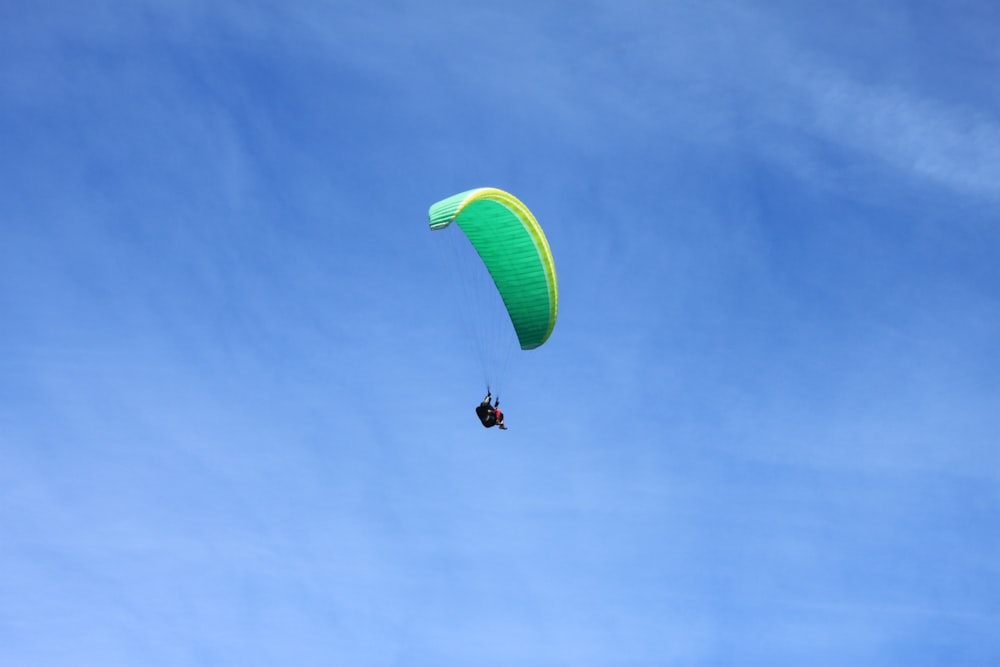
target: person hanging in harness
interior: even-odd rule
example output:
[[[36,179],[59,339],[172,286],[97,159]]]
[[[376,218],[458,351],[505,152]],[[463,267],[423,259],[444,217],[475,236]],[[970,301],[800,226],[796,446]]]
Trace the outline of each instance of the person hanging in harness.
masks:
[[[499,408],[499,397],[491,404],[492,397],[489,388],[486,396],[476,409],[476,413],[485,428],[489,428],[497,425],[502,430],[507,430],[502,412]]]

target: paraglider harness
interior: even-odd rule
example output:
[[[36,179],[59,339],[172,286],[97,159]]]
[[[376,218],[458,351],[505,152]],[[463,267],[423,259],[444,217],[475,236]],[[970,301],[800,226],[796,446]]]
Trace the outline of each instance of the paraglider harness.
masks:
[[[483,425],[483,426],[488,428],[496,425],[497,421],[495,408],[487,401],[483,401],[480,405],[476,407],[476,413]]]

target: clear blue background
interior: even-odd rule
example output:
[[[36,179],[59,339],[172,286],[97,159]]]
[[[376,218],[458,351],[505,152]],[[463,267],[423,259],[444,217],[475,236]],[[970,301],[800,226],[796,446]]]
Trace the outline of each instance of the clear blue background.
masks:
[[[37,1],[0,4],[0,665],[16,666],[305,665],[665,665],[998,666],[1000,657],[1000,6],[990,0],[797,2],[335,0],[324,2],[159,0]],[[425,211],[436,199],[484,184],[515,192],[542,221],[558,263],[561,317],[547,346],[520,356],[503,396],[510,431],[483,430],[472,412],[483,384],[451,309]]]

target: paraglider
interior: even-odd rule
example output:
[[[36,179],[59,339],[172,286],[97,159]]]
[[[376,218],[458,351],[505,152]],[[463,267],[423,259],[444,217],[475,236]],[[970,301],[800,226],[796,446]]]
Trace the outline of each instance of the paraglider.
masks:
[[[491,394],[488,387],[487,395],[476,409],[476,413],[484,427],[489,428],[497,425],[501,430],[507,430],[507,426],[505,425],[503,413],[499,408],[499,397],[496,398],[495,402],[491,405]]]
[[[430,229],[436,231],[445,230],[454,223],[474,249],[480,265],[485,267],[492,281],[492,290],[500,295],[505,316],[499,326],[508,333],[512,328],[521,351],[536,349],[548,340],[554,328],[558,311],[558,291],[554,261],[545,235],[531,211],[512,194],[495,188],[479,188],[459,193],[433,204],[429,211]],[[487,397],[475,410],[486,428],[495,425],[507,430],[498,404],[490,405],[489,385],[495,381],[494,368],[484,368],[488,389]],[[484,367],[491,366],[486,360],[501,346],[484,335],[477,343]],[[469,300],[478,306],[484,295],[474,291]],[[465,254],[471,254],[466,245]]]

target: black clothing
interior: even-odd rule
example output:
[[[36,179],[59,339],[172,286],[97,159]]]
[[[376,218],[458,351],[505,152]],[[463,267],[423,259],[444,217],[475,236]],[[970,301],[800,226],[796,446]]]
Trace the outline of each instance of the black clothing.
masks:
[[[488,428],[497,425],[496,413],[495,410],[488,401],[485,401],[476,407],[476,413],[484,427]]]

